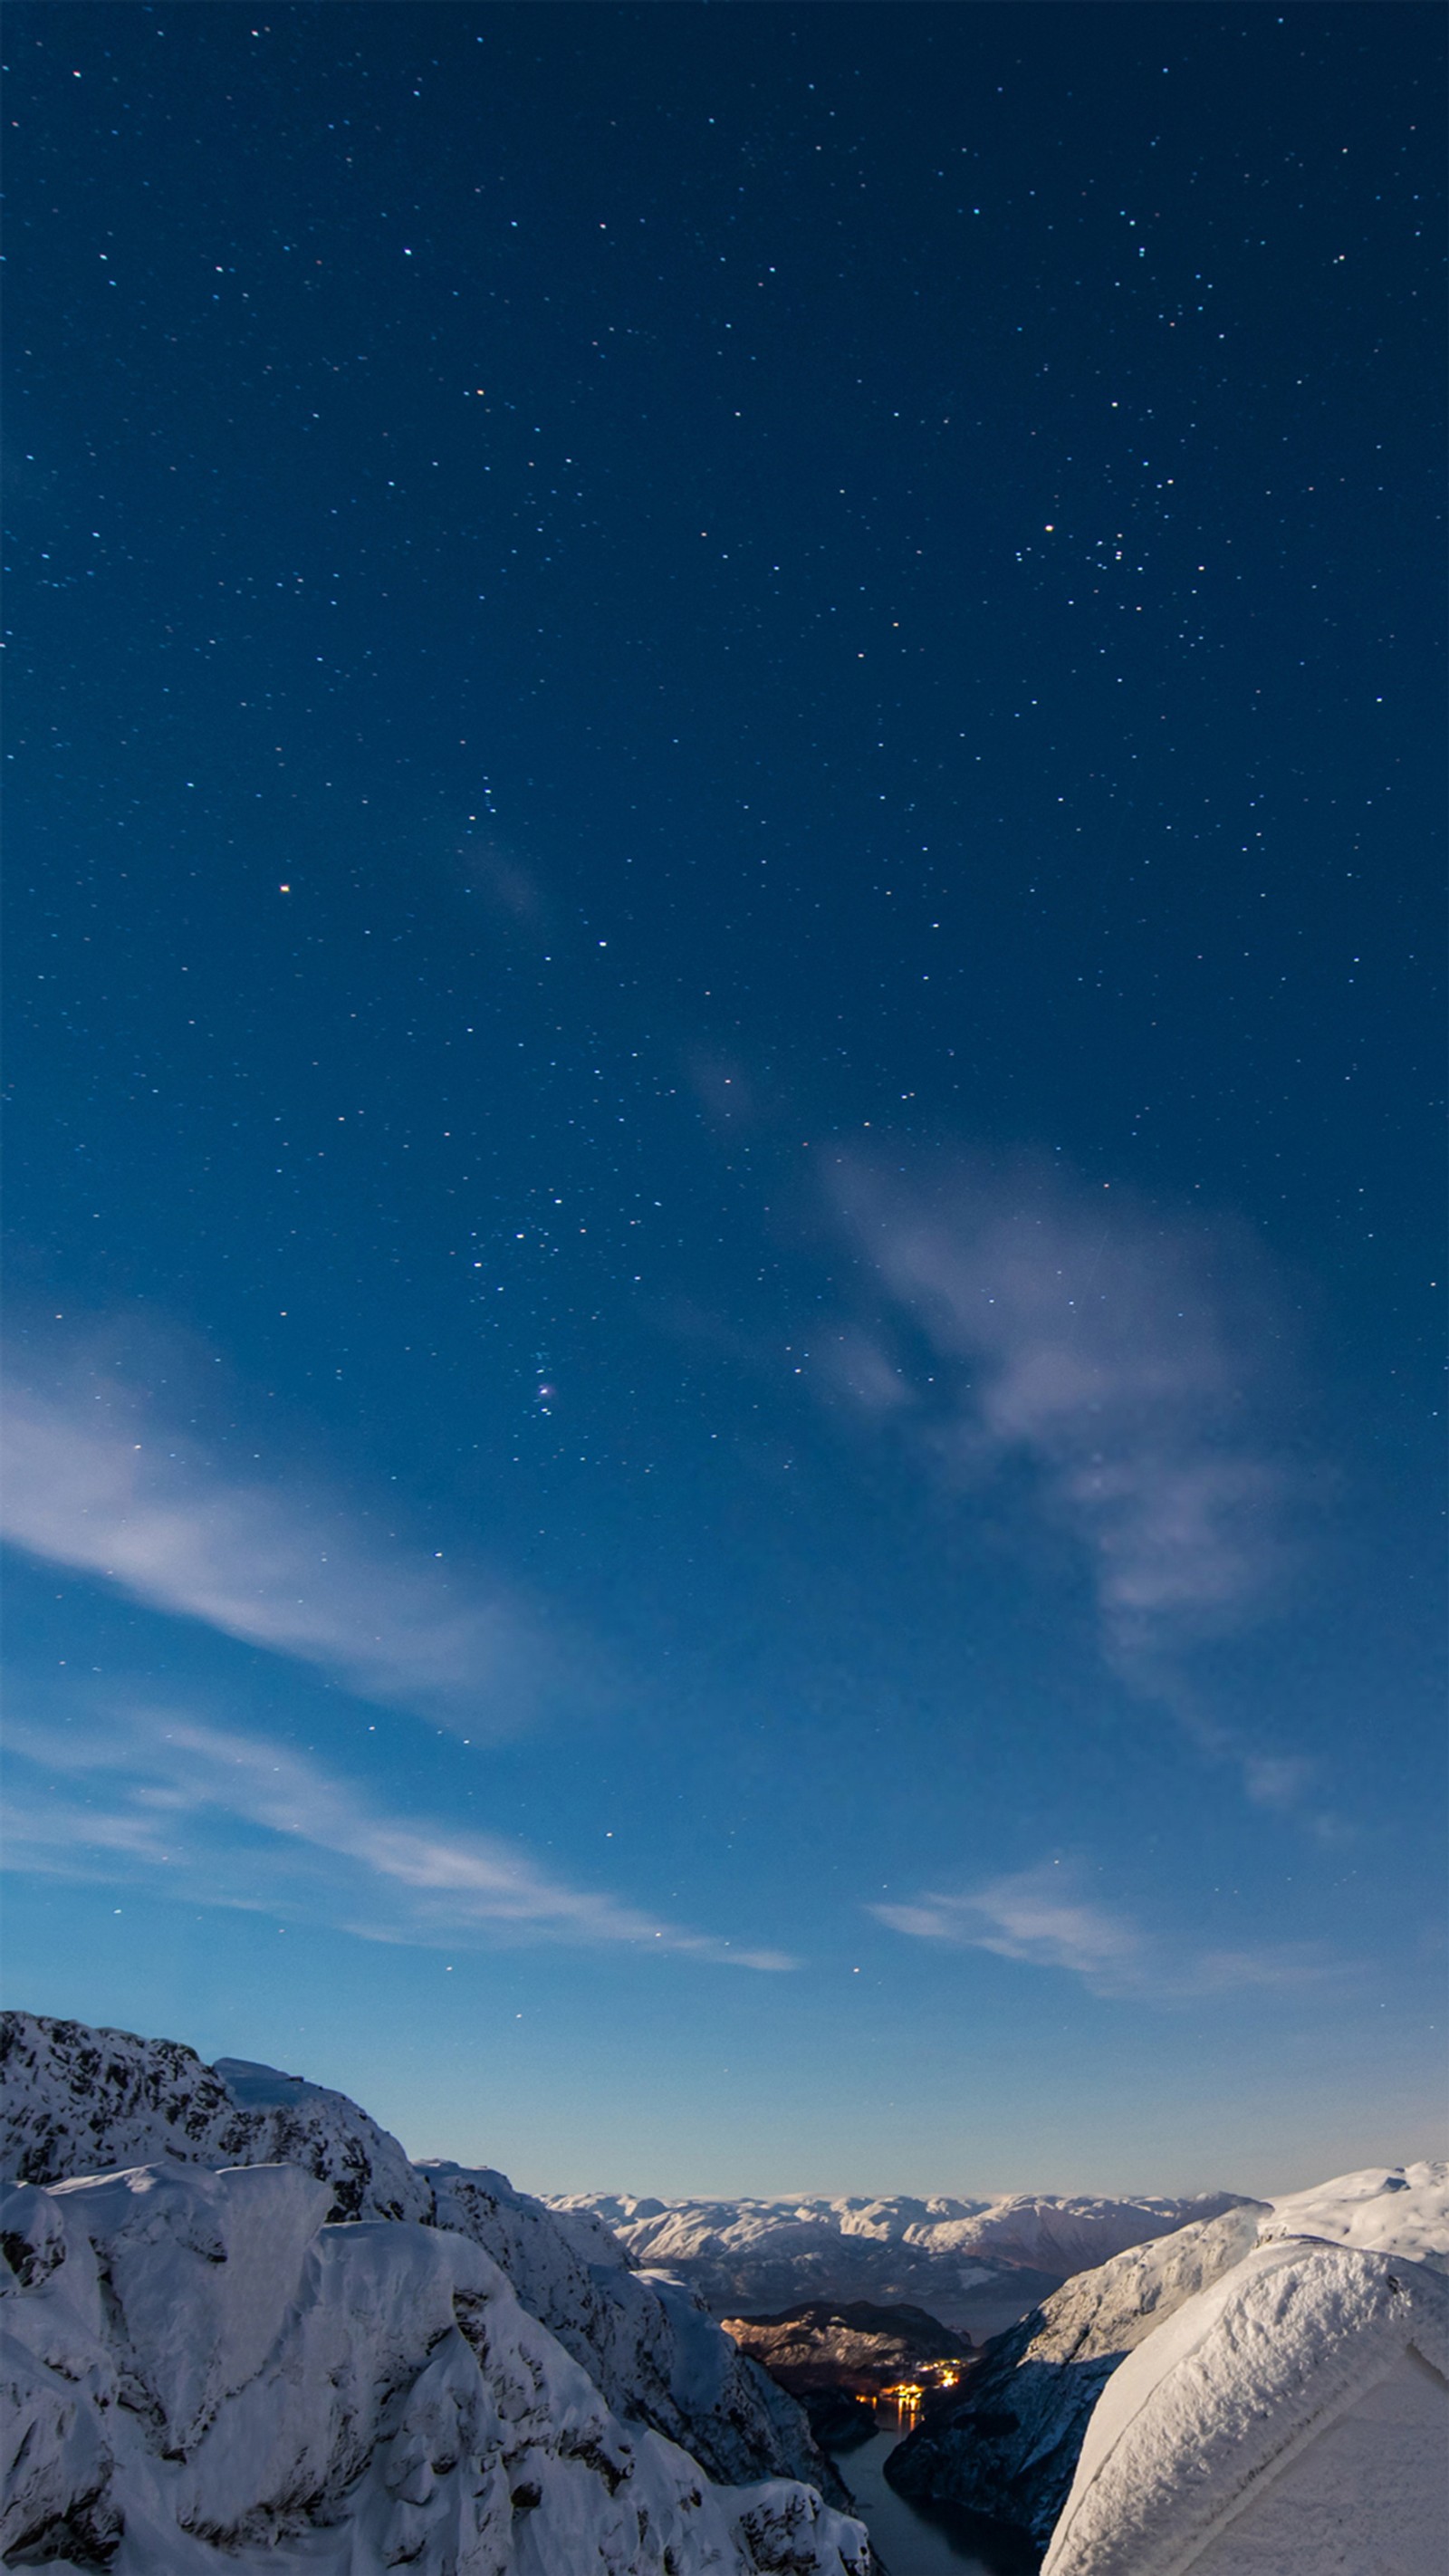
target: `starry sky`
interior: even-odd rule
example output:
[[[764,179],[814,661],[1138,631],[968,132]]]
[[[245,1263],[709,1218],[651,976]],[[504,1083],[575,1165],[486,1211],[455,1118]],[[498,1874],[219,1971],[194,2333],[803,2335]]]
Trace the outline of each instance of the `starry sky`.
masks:
[[[103,6],[8,11],[9,1798],[6,2000],[282,2064],[353,2092],[415,2151],[500,2164],[531,2188],[725,2192],[1290,2188],[1354,2163],[1434,2151],[1442,2066],[1441,1080],[1442,14],[1422,6]]]

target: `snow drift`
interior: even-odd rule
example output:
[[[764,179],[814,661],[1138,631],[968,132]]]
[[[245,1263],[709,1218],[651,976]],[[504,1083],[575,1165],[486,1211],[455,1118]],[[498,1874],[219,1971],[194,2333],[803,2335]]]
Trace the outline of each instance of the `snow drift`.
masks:
[[[1440,2272],[1405,2256],[1286,2236],[1259,2245],[1224,2278],[1186,2303],[1122,2364],[1093,2412],[1069,2497],[1045,2560],[1043,2576],[1175,2576],[1190,2567],[1217,2576],[1250,2566],[1264,2576],[1352,2576],[1371,2567],[1386,2576],[1438,2576],[1449,2526],[1449,2285]]]

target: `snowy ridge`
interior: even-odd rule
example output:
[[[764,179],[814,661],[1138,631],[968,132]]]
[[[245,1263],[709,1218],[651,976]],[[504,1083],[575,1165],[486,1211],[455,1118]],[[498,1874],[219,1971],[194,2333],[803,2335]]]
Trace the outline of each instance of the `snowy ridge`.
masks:
[[[776,2477],[803,2478],[840,2503],[846,2492],[814,2443],[802,2410],[708,2321],[688,2287],[637,2271],[607,2228],[585,2212],[560,2216],[491,2170],[409,2163],[401,2144],[342,2094],[246,2061],[224,2060],[210,2068],[182,2045],[11,2012],[0,2014],[0,2173],[43,2186],[134,2164],[295,2166],[329,2188],[324,2219],[408,2221],[453,2229],[477,2243],[507,2273],[523,2305],[558,2338],[616,2412],[643,2421],[689,2450],[711,2478],[733,2483]]]
[[[620,2424],[584,2371],[524,2308],[497,2263],[465,2236],[405,2220],[327,2223],[330,2186],[289,2165],[215,2170],[173,2162],[47,2187],[15,2185],[0,2203],[4,2507],[0,2539],[6,2562],[109,2568],[125,2576],[376,2576],[404,2564],[422,2576],[533,2576],[584,2568],[625,2576],[867,2576],[866,2535],[805,2485],[779,2480],[721,2489],[656,2431]]]
[[[892,2301],[920,2305],[953,2327],[971,2323],[973,2295],[1018,2269],[1047,2276],[1025,2285],[1028,2300],[1053,2283],[1134,2245],[1215,2216],[1235,2203],[1223,2192],[1189,2199],[1009,2196],[987,2201],[910,2197],[743,2201],[664,2201],[609,2194],[557,2196],[548,2205],[559,2214],[601,2218],[640,2264],[664,2264],[694,2283],[715,2315],[785,2308],[817,2299]]]
[[[1290,2237],[1313,2238],[1392,2253],[1449,2274],[1449,2162],[1432,2161],[1400,2167],[1371,2167],[1275,2200],[1259,2234],[1264,2243]]]
[[[1188,2302],[1125,2361],[1093,2413],[1070,2494],[1044,2564],[1043,2576],[1170,2576],[1199,2559],[1211,2534],[1260,2483],[1388,2377],[1406,2354],[1417,2354],[1441,2386],[1421,2374],[1369,2434],[1369,2464],[1391,2467],[1386,2497],[1324,2498],[1332,2470],[1322,2459],[1281,2520],[1271,2564],[1316,2576],[1371,2563],[1429,2570],[1439,2564],[1449,2492],[1444,2445],[1449,2426],[1449,2288],[1441,2272],[1398,2255],[1285,2235],[1258,2246],[1223,2279]]]
[[[926,2253],[983,2255],[1032,2267],[1051,2268],[1054,2262],[1079,2267],[1083,2252],[1098,2259],[1231,2205],[1233,2194],[1199,2195],[1191,2199],[1007,2196],[985,2201],[909,2197],[816,2199],[797,2201],[671,2201],[603,2194],[554,2196],[548,2206],[560,2212],[593,2214],[604,2221],[637,2258],[660,2257],[675,2263],[714,2253],[730,2254],[840,2239],[914,2247]]]
[[[1148,2346],[1160,2356],[1166,2322],[1237,2275],[1259,2246],[1317,2240],[1411,2261],[1434,2273],[1449,2269],[1449,2165],[1420,2163],[1404,2167],[1374,2167],[1269,2203],[1242,2202],[1213,2220],[1132,2249],[1069,2281],[1021,2323],[992,2341],[959,2406],[917,2429],[890,2464],[891,2481],[906,2495],[950,2499],[1047,2540],[1066,2501],[1085,2436],[1111,2400],[1102,2395],[1127,2357]]]
[[[400,2144],[343,2095],[244,2061],[223,2061],[213,2069],[179,2044],[8,2011],[0,2015],[0,2172],[42,2185],[147,2160],[228,2165],[290,2162],[332,2185],[331,2218],[427,2218],[431,2215],[431,2189],[410,2164]]]

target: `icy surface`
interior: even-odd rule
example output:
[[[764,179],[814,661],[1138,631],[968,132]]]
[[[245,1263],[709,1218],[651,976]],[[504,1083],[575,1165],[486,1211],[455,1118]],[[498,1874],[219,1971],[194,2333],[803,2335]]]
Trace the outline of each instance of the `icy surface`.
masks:
[[[1258,2245],[1311,2237],[1399,2256],[1441,2271],[1449,2267],[1449,2164],[1370,2168],[1268,2203],[1241,2202],[1220,2217],[1128,2251],[1070,2280],[1029,2317],[990,2344],[958,2407],[920,2428],[891,2462],[891,2480],[910,2496],[947,2498],[980,2513],[1018,2524],[1044,2543],[1064,2505],[1089,2421],[1094,2427],[1123,2358],[1148,2342],[1159,2352],[1166,2321],[1234,2272]]]
[[[402,2564],[426,2576],[764,2576],[866,2576],[865,2533],[806,2486],[777,2479],[729,2489],[707,2481],[692,2458],[652,2430],[620,2423],[583,2369],[520,2303],[502,2270],[478,2244],[450,2230],[397,2220],[326,2224],[330,2186],[292,2165],[216,2170],[176,2162],[46,2187],[14,2185],[0,2204],[0,2394],[5,2446],[0,2546],[7,2564],[109,2565],[116,2576],[378,2575]]]
[[[212,2166],[287,2163],[329,2187],[323,2216],[335,2220],[408,2219],[455,2230],[481,2246],[506,2272],[524,2306],[554,2333],[618,2414],[639,2418],[689,2450],[713,2479],[733,2483],[775,2476],[804,2478],[840,2502],[845,2490],[817,2448],[800,2408],[701,2313],[688,2286],[637,2270],[608,2228],[587,2210],[557,2213],[492,2170],[409,2163],[401,2144],[345,2096],[250,2061],[225,2059],[210,2068],[184,2046],[11,2012],[0,2015],[0,2173],[42,2185],[141,2162]]]
[[[1434,2576],[1442,2561],[1449,2493],[1449,2290],[1441,2273],[1396,2254],[1285,2236],[1257,2246],[1222,2278],[1178,2309],[1123,2362],[1095,2409],[1042,2576],[1175,2576],[1213,2553],[1222,2567],[1260,2567],[1266,2576],[1330,2576],[1330,2571],[1393,2570],[1395,2576]]]
[[[664,2201],[601,2193],[553,2198],[554,2211],[602,2218],[640,2264],[662,2264],[694,2282],[715,2315],[778,2310],[818,2299],[904,2302],[919,2305],[952,2326],[969,2325],[982,2290],[1020,2270],[1046,2276],[1026,2285],[1026,2302],[1052,2284],[1123,2249],[1215,2215],[1233,2203],[1230,2193],[1190,2199],[1011,2196],[988,2201],[912,2197],[815,2199],[797,2201]]]

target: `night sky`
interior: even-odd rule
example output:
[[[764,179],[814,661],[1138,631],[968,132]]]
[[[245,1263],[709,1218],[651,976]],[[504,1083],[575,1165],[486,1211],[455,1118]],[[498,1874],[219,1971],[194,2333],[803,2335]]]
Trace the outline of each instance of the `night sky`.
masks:
[[[8,40],[9,1861],[6,2000],[279,2063],[354,2092],[412,2149],[501,2164],[531,2187],[696,2191],[1288,2188],[1354,2163],[1434,2151],[1442,2058],[1441,1386],[1442,12],[1423,6],[237,6],[11,6]]]

